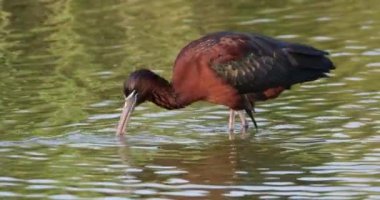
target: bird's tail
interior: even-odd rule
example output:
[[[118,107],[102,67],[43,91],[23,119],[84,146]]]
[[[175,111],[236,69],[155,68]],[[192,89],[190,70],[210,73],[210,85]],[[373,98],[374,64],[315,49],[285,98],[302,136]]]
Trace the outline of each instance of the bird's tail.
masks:
[[[290,44],[286,50],[289,56],[289,60],[295,68],[291,76],[292,84],[296,83],[300,83],[315,80],[322,77],[326,77],[328,72],[336,68],[330,59],[326,57],[328,54],[327,52],[319,50],[309,46],[297,44]]]

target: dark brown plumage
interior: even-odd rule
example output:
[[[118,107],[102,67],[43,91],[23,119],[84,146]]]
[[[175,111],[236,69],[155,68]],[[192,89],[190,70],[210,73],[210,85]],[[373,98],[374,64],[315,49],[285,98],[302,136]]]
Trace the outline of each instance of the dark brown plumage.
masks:
[[[288,89],[294,84],[315,80],[325,76],[330,70],[334,69],[333,63],[326,57],[327,53],[307,45],[296,44],[282,41],[258,34],[227,32],[220,32],[207,35],[190,43],[181,50],[175,61],[171,83],[147,69],[138,70],[132,73],[124,85],[124,95],[135,100],[133,104],[137,105],[145,101],[150,101],[166,109],[175,109],[182,108],[196,101],[206,101],[227,106],[232,110],[245,110],[256,125],[252,113],[255,101],[262,101],[275,98],[286,89]],[[120,127],[126,127],[119,123],[118,134],[124,134]]]

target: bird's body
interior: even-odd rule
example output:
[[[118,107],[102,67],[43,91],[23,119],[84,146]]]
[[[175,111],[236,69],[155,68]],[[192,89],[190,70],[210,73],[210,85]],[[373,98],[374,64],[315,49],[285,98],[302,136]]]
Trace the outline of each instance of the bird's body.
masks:
[[[138,70],[132,73],[124,85],[124,92],[127,97],[134,90],[137,95],[135,100],[138,104],[147,100],[167,109],[173,109],[182,108],[196,101],[205,101],[226,106],[232,110],[245,110],[254,122],[252,112],[255,102],[275,98],[282,92],[295,84],[315,80],[324,76],[334,67],[332,62],[326,57],[327,53],[309,46],[285,42],[257,34],[226,32],[220,32],[207,35],[191,42],[181,50],[175,61],[171,83],[147,69]],[[123,131],[119,127],[118,132]]]

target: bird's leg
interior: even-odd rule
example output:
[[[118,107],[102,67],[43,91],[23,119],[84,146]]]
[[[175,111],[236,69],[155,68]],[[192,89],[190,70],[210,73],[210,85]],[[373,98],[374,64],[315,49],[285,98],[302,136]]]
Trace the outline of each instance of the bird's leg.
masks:
[[[248,121],[246,118],[245,112],[244,110],[240,110],[239,112],[238,110],[238,114],[241,121],[241,132],[240,137],[241,139],[245,139],[249,138],[250,134],[249,135],[247,131],[249,126]]]
[[[229,132],[233,132],[234,128],[235,118],[235,110],[231,109],[230,110],[229,119],[228,128]]]
[[[229,138],[230,140],[234,140],[235,139],[234,130],[235,114],[235,110],[231,109],[230,108],[229,121],[228,126]]]
[[[238,115],[239,115],[241,121],[242,129],[247,129],[248,127],[248,120],[247,122],[245,114],[243,110],[239,110],[241,111],[238,111]]]

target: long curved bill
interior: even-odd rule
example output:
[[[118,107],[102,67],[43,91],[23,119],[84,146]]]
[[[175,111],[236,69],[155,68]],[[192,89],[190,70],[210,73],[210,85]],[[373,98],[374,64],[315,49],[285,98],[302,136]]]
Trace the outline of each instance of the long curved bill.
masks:
[[[122,135],[124,134],[131,115],[135,108],[137,99],[137,95],[136,91],[132,91],[129,95],[129,96],[125,98],[125,102],[120,118],[117,128],[116,133],[116,135]]]

